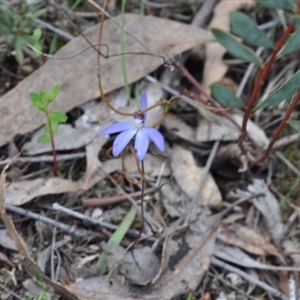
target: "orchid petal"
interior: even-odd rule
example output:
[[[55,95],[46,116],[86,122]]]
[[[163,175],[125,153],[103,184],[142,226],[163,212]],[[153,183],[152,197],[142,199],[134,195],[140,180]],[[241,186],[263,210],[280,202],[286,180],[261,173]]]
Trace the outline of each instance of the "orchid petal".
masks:
[[[136,127],[136,125],[128,122],[118,122],[113,124],[112,124],[107,127],[103,130],[102,129],[101,135],[107,135],[112,134],[129,130],[135,129]]]
[[[113,144],[112,153],[114,157],[116,157],[123,151],[130,141],[134,136],[136,134],[137,130],[136,128],[121,132],[116,138]]]
[[[146,109],[147,107],[147,93],[145,92],[143,92],[140,97],[139,105],[139,109],[142,110]]]
[[[148,149],[149,145],[149,139],[147,135],[144,130],[146,128],[142,128],[137,132],[136,136],[134,148],[135,148],[137,158],[140,163],[143,159]]]
[[[157,129],[145,127],[146,128],[143,128],[144,133],[147,134],[148,138],[153,142],[160,151],[164,151],[165,150],[165,146],[164,139],[162,135]]]

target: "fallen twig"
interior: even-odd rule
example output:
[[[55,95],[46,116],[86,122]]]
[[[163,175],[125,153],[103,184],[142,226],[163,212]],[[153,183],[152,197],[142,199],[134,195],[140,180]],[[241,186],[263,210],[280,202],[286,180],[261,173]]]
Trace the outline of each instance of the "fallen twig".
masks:
[[[54,220],[45,216],[26,210],[22,208],[7,204],[5,204],[5,209],[18,214],[43,222],[60,229],[68,233],[77,237],[85,237],[101,235],[100,233],[96,232],[87,231],[83,229],[77,229],[73,227],[60,222]]]
[[[85,207],[101,207],[115,204],[128,200],[128,195],[133,198],[136,198],[141,196],[141,191],[136,191],[138,192],[133,192],[126,195],[121,195],[109,197],[95,198],[91,198],[82,200],[82,206]],[[158,189],[156,188],[149,188],[144,191],[144,195],[147,195],[152,193],[156,191]]]
[[[232,272],[240,276],[250,282],[260,287],[269,293],[284,300],[288,300],[288,298],[283,294],[279,291],[267,284],[252,276],[245,272],[226,263],[214,257],[211,258],[211,263],[216,266],[221,268],[227,271]]]

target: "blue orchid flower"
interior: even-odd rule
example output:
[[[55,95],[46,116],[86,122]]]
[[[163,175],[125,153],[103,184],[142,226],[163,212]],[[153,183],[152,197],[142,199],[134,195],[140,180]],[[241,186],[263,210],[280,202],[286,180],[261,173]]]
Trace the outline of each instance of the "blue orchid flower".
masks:
[[[104,129],[101,133],[101,135],[107,135],[116,133],[120,133],[119,134],[114,141],[112,149],[112,153],[114,157],[117,157],[126,147],[135,136],[135,140],[134,147],[138,161],[141,162],[144,158],[149,147],[150,139],[161,152],[165,150],[164,140],[162,134],[156,129],[149,127],[144,126],[146,121],[147,113],[142,114],[138,114],[133,116],[135,123],[123,122],[118,122],[110,125]],[[143,92],[140,97],[139,105],[139,109],[143,110],[147,108],[147,96],[146,92]]]

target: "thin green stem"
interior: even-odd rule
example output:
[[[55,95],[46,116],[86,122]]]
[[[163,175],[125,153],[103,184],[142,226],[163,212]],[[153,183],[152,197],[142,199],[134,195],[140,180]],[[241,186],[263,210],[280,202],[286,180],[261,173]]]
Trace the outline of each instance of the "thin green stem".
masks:
[[[49,115],[48,108],[45,113],[46,114],[47,122],[49,127],[49,131],[51,142],[52,151],[53,161],[53,170],[54,176],[57,176],[58,174],[58,166],[57,155],[54,141],[54,137],[52,125],[51,121],[49,117]]]
[[[122,54],[125,52],[125,48],[124,31],[122,30],[120,30],[120,38],[121,44],[120,42],[121,58],[122,74],[123,76],[125,89],[128,100],[129,102],[131,98],[129,84],[127,75],[126,64],[125,56]],[[121,11],[121,25],[123,28],[124,24],[124,17],[126,5],[126,0],[122,0]]]
[[[140,7],[140,15],[144,16],[145,14],[145,5],[143,0],[141,0]]]

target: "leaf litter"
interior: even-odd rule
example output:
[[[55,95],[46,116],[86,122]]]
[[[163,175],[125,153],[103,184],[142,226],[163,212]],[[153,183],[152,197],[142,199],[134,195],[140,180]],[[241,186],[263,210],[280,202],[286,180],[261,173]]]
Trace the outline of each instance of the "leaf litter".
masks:
[[[178,107],[168,113],[161,127],[168,139],[167,151],[161,154],[154,150],[145,157],[145,173],[148,186],[157,188],[155,193],[147,198],[146,209],[148,216],[143,238],[143,246],[129,251],[130,235],[125,235],[128,226],[119,241],[110,245],[85,239],[81,242],[70,236],[63,238],[59,234],[59,241],[43,249],[39,255],[38,266],[32,261],[33,256],[7,216],[2,197],[1,216],[7,228],[0,237],[2,247],[16,251],[26,259],[16,260],[32,275],[39,274],[52,289],[48,289],[48,295],[59,294],[65,299],[169,299],[194,291],[200,285],[211,294],[229,296],[228,288],[215,289],[211,283],[205,288],[204,281],[212,264],[222,269],[219,259],[247,269],[249,276],[223,264],[227,279],[240,276],[235,285],[248,282],[248,295],[258,286],[273,294],[285,299],[279,290],[287,294],[287,271],[299,271],[299,255],[295,254],[299,245],[292,236],[285,236],[287,225],[281,214],[281,205],[264,180],[249,176],[241,189],[233,189],[231,183],[221,184],[215,181],[220,171],[209,165],[213,174],[209,173],[203,162],[211,150],[211,142],[219,141],[223,143],[215,159],[241,161],[241,153],[234,155],[232,150],[239,133],[222,115],[216,115],[211,119],[199,119],[197,112]],[[57,83],[62,85],[62,92],[53,108],[67,112],[77,106],[83,113],[71,124],[63,124],[56,136],[57,150],[67,152],[85,148],[86,160],[75,180],[49,176],[28,180],[4,181],[4,172],[1,178],[0,194],[5,192],[5,204],[19,206],[45,200],[55,202],[58,195],[64,195],[76,201],[64,204],[73,208],[78,198],[88,198],[98,192],[100,201],[107,193],[112,195],[132,192],[141,188],[124,184],[120,161],[103,159],[109,138],[99,136],[100,131],[109,124],[123,119],[97,100],[99,93],[96,81],[95,53],[88,51],[73,59],[60,61],[51,60],[24,80],[14,89],[0,98],[0,110],[3,116],[1,125],[4,130],[0,142],[3,146],[17,134],[22,134],[36,130],[31,136],[31,141],[24,143],[22,157],[49,153],[51,149],[48,144],[40,145],[36,141],[43,119],[32,110],[26,97],[31,90],[46,89]],[[179,54],[199,44],[211,41],[212,37],[207,31],[164,19],[126,14],[125,18],[126,30],[146,44],[153,51],[170,56]],[[135,104],[127,105],[119,59],[111,58],[103,62],[101,70],[105,93],[109,93],[110,103],[124,111],[134,111]],[[53,281],[43,274],[57,244],[77,258],[81,253],[81,264],[71,263],[70,269],[77,270],[77,277],[60,275],[75,283],[64,286]],[[127,57],[129,83],[133,83],[158,68],[162,64],[157,57],[133,55]],[[230,67],[223,64],[222,57],[225,51],[213,50],[206,43],[207,51],[203,81],[205,86],[212,82],[223,80],[225,72]],[[109,19],[105,24],[103,41],[108,45],[111,53],[119,53],[119,36],[117,26]],[[264,148],[268,143],[267,134],[252,120],[248,125],[248,135]],[[150,85],[142,80],[141,85],[149,94],[150,103],[154,103],[167,96],[159,84]],[[58,51],[57,56],[67,56],[74,53],[74,49],[82,49],[87,46],[80,36]],[[95,276],[95,262],[99,256],[99,245],[107,257],[108,273]],[[280,272],[273,287],[260,282],[260,274],[257,270]],[[218,9],[225,5],[230,12],[240,8],[240,4],[222,0],[213,20],[226,24],[227,20],[218,17]],[[125,155],[126,172],[132,177],[138,176],[132,155]],[[24,287],[37,297],[44,291],[33,280],[24,282]],[[186,224],[189,203],[196,198],[192,224]],[[155,123],[162,115],[162,108],[149,112],[148,121]],[[129,37],[127,51],[140,52],[140,46]],[[244,201],[229,206],[221,215],[217,212],[227,205],[224,194],[229,201],[237,198]],[[98,30],[96,26],[87,31],[87,36],[92,42],[96,41]],[[221,220],[237,206],[245,213],[227,215],[226,222]],[[239,125],[243,120],[237,112],[229,114]],[[83,268],[87,271],[81,282],[75,282]],[[197,117],[197,124],[193,123],[192,118],[180,118],[185,114]],[[107,240],[112,233],[98,228]],[[7,110],[8,98],[15,110]],[[287,261],[287,255],[294,261],[291,267]],[[208,70],[207,65],[213,61],[216,65]],[[109,214],[104,214],[99,217],[101,221]],[[108,178],[115,186],[112,191]],[[58,266],[62,274],[65,266]],[[5,256],[0,256],[0,261],[5,262]],[[26,243],[33,245],[29,238]],[[133,227],[138,228],[132,219]],[[152,34],[159,30],[160,34]],[[240,179],[237,169],[236,176]]]

